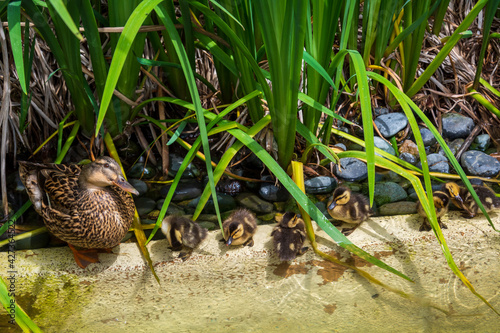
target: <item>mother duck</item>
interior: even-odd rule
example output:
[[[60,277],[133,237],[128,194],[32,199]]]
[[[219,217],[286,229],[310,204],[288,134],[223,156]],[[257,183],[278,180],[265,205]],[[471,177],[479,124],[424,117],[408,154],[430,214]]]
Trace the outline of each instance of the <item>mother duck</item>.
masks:
[[[97,249],[109,249],[119,244],[129,229],[133,220],[135,208],[133,199],[128,193],[138,194],[137,190],[125,180],[118,163],[110,157],[103,156],[84,166],[74,165],[44,164],[19,161],[20,167],[19,173],[35,209],[42,217],[47,228],[53,235],[68,243],[74,254],[75,260],[80,267],[85,268],[90,262],[98,262]],[[84,248],[87,250],[76,250],[74,246]]]

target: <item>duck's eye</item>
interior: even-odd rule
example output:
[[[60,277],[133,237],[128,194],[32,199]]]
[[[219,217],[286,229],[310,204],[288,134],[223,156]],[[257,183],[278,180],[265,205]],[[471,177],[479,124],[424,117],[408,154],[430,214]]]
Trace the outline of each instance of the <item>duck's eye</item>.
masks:
[[[111,167],[110,166],[109,163],[105,163],[104,167],[107,168]]]

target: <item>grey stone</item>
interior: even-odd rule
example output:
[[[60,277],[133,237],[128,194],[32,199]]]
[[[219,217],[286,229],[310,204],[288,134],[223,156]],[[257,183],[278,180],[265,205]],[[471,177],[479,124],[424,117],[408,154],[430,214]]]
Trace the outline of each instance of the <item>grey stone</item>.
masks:
[[[178,171],[184,159],[185,158],[175,155],[171,154],[173,155],[170,155],[170,165],[169,170],[168,172],[169,176],[174,177]],[[195,166],[191,163],[189,163],[184,172],[182,176],[184,178],[195,178],[199,176],[200,172],[196,166]]]
[[[421,129],[420,127],[420,132],[424,146],[431,146],[438,142],[430,130],[424,127],[422,127]]]
[[[399,157],[400,159],[409,163],[412,165],[416,165],[418,161],[416,157],[409,153],[401,153]]]
[[[347,148],[345,144],[341,143],[336,143],[338,144],[333,145],[340,148],[344,150],[345,152],[347,149]]]
[[[146,166],[145,167],[143,163],[136,163],[130,170],[127,175],[130,178],[140,178],[149,179],[153,178],[156,174],[157,172],[155,168],[148,165]]]
[[[241,193],[235,198],[238,203],[256,213],[265,213],[265,214],[273,212],[273,204],[260,198],[256,195],[251,193]]]
[[[288,191],[280,184],[277,186],[272,183],[262,183],[259,191],[259,195],[265,200],[272,202],[280,202],[287,201],[290,195]],[[272,177],[268,176],[264,176],[261,180],[272,180]]]
[[[489,135],[487,134],[481,134],[476,137],[470,148],[470,150],[478,150],[483,152],[487,150],[489,148],[491,141],[491,139]]]
[[[480,151],[467,151],[462,155],[461,160],[462,167],[471,175],[485,177],[493,177],[497,175],[500,171],[500,162],[495,158]]]
[[[355,158],[346,157],[348,158],[340,158],[340,171],[339,169],[339,165],[335,165],[334,173],[339,177],[347,181],[358,181],[363,180],[367,178],[367,167],[365,163]]]
[[[172,201],[182,201],[192,199],[199,197],[202,193],[202,187],[201,183],[195,180],[181,180],[174,191],[174,196],[172,197]],[[171,185],[166,185],[161,188],[160,192],[161,196],[166,197],[170,189]]]
[[[180,216],[185,214],[185,213],[184,209],[180,206],[172,202],[171,201],[167,209],[166,215],[176,215]],[[162,207],[165,200],[166,199],[161,199],[156,202],[156,208],[160,211]]]
[[[134,198],[135,205],[138,212],[139,216],[142,216],[147,214],[154,210],[156,206],[156,201],[150,198],[144,197],[137,197],[139,198]]]
[[[406,179],[393,171],[390,171],[384,174],[383,175],[383,179],[386,181],[398,183],[404,179]]]
[[[391,202],[395,202],[400,201],[406,199],[408,195],[404,189],[398,184],[393,182],[387,182],[383,183],[379,183],[375,184],[374,198],[374,202],[379,206]]]
[[[142,196],[143,195],[148,191],[148,187],[147,185],[144,181],[137,179],[128,179],[128,182],[139,192],[138,196]]]
[[[236,202],[234,198],[227,194],[217,193],[217,198],[220,212],[225,212],[234,209],[236,206]],[[203,210],[204,213],[209,213],[214,214],[216,212],[212,196],[207,202]],[[187,206],[190,208],[195,209],[197,206],[200,198],[196,198],[189,202]]]
[[[448,142],[448,146],[453,155],[457,155],[456,154],[463,144],[464,144],[465,140],[461,138],[458,138],[449,143]],[[446,156],[444,151],[442,147],[441,146],[438,152],[438,153],[444,156]]]
[[[376,118],[374,121],[381,134],[386,138],[390,138],[403,129],[408,125],[408,119],[404,113],[396,112],[384,114]]]
[[[416,207],[416,203],[411,201],[401,201],[399,202],[388,203],[379,207],[379,215],[383,216],[400,215],[414,214],[417,212]]]
[[[319,194],[330,193],[336,188],[338,184],[335,178],[331,177],[323,176],[311,178],[304,182],[305,188],[306,193],[313,194]]]
[[[210,231],[216,229],[216,224],[212,222],[204,221],[201,221],[197,222],[200,226]]]
[[[390,110],[388,108],[384,107],[374,107],[373,110],[374,116],[377,117],[382,115],[389,114],[390,112]]]
[[[448,139],[453,140],[457,138],[466,138],[471,132],[474,127],[474,123],[472,119],[459,114],[453,113],[448,113],[443,116],[442,119],[443,136]]]
[[[319,201],[315,203],[315,206],[324,214],[327,219],[331,217],[330,216],[328,212],[327,205],[326,207],[327,203],[325,202]]]
[[[438,154],[429,154],[427,157],[427,161],[429,166],[429,170],[430,172],[434,172],[449,173],[450,169],[447,158],[445,156]],[[417,165],[418,168],[422,168],[422,166],[421,162],[418,162]]]
[[[417,201],[418,200],[418,196],[416,193],[415,189],[412,186],[408,191],[408,199],[413,201]],[[442,190],[442,184],[432,184],[432,192]]]
[[[376,147],[394,156],[395,156],[395,151],[391,144],[390,144],[383,139],[377,136],[374,136],[374,143],[375,147]],[[381,156],[380,154],[376,154],[376,155]]]

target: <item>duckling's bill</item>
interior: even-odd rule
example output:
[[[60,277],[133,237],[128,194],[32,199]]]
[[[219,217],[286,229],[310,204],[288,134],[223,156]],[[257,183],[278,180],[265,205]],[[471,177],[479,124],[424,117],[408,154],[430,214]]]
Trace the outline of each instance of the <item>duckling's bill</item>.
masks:
[[[125,191],[132,194],[139,195],[139,192],[128,182],[124,179],[123,178],[119,178],[112,182],[112,183],[120,188]]]

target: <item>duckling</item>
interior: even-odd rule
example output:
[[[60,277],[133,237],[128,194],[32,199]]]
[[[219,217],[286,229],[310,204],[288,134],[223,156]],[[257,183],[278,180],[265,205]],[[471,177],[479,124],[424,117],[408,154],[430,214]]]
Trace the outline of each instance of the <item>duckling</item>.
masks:
[[[161,229],[168,241],[173,251],[181,251],[185,247],[189,249],[187,254],[182,252],[179,254],[179,258],[186,260],[189,256],[194,248],[196,248],[207,236],[208,230],[202,227],[188,218],[180,216],[168,216],[163,220]]]
[[[223,223],[224,238],[227,246],[232,245],[238,245],[253,246],[254,244],[253,238],[252,238],[256,231],[257,227],[257,222],[256,218],[253,213],[248,210],[244,209],[239,209],[231,214]]]
[[[450,195],[452,203],[459,208],[464,210],[462,216],[466,218],[473,218],[480,210],[471,193],[464,187],[459,187],[456,183],[450,182],[443,185]],[[473,185],[473,188],[478,196],[486,211],[489,212],[500,208],[500,199],[496,196],[494,191],[485,186]],[[456,196],[457,192],[460,198],[457,200]]]
[[[302,247],[306,237],[305,230],[305,225],[301,217],[293,212],[286,212],[279,223],[273,230],[271,234],[274,239],[274,246],[281,261],[285,261],[294,260],[297,255],[301,255],[307,251],[308,247]]]
[[[439,225],[442,229],[447,229],[447,226],[441,221],[441,217],[445,215],[448,211],[448,207],[449,205],[450,199],[449,195],[445,192],[441,191],[433,191],[433,199],[437,218]],[[418,214],[424,218],[423,224],[418,231],[430,231],[432,228],[428,221],[427,215],[426,214],[420,201],[417,201],[417,210]]]
[[[361,194],[353,193],[349,187],[342,186],[335,189],[333,193],[333,197],[328,204],[328,211],[332,218],[343,221],[347,223],[358,225],[374,214],[370,207],[368,199]],[[347,235],[353,232],[357,226],[348,231]]]

